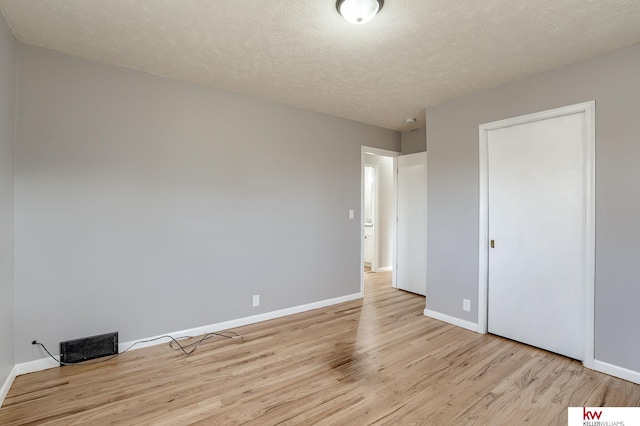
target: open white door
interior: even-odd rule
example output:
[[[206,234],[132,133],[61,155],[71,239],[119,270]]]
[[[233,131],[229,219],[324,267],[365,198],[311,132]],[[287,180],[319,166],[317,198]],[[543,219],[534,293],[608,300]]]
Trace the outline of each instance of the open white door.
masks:
[[[397,288],[422,295],[426,295],[427,223],[427,152],[398,156],[398,213],[397,236],[397,269],[396,274]]]

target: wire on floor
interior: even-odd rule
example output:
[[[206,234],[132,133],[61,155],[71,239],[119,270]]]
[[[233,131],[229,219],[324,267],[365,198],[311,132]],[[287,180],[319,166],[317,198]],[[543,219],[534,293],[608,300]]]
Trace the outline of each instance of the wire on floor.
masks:
[[[40,343],[35,340],[31,344],[41,346],[48,356],[53,359],[61,365],[93,365],[103,363],[111,360],[127,352],[137,345],[143,343],[148,343],[163,339],[170,339],[169,345],[172,349],[181,351],[185,355],[189,355],[196,351],[203,342],[217,336],[229,339],[244,339],[242,335],[232,331],[219,331],[221,332],[206,333],[201,338],[194,342],[186,345],[181,344],[180,340],[190,339],[194,336],[182,336],[177,338],[167,335],[159,336],[154,338],[135,342],[123,351],[95,362],[87,362],[69,363],[61,361],[51,354],[44,344]]]

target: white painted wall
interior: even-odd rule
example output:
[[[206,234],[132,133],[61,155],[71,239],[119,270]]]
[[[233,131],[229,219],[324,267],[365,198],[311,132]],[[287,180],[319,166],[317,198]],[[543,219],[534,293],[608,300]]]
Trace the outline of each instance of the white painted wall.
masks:
[[[363,193],[364,197],[363,204],[363,220],[364,224],[374,223],[374,218],[377,222],[375,203],[377,183],[376,184],[377,176],[377,167],[374,165],[366,164],[364,171],[364,184]]]
[[[348,219],[349,208],[360,218],[361,145],[399,150],[400,133],[351,121],[99,63],[18,44],[18,101],[16,171],[15,337],[17,363],[44,357],[30,342],[37,338],[54,351],[61,340],[118,330],[122,342],[311,303],[360,292],[360,222]],[[251,308],[253,294],[260,294],[261,307]]]
[[[2,15],[0,13],[0,389],[6,381],[14,365],[15,360],[14,331],[14,293],[13,270],[14,216],[14,147],[15,135],[14,120],[16,81],[16,42]],[[0,404],[3,399],[0,394]]]

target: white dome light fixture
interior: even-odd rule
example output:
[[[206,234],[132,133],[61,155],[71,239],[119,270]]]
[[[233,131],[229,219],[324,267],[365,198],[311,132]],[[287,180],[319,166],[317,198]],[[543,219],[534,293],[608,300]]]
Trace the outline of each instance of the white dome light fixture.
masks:
[[[382,9],[385,0],[338,0],[336,4],[336,8],[346,21],[358,25],[367,23],[374,18],[378,11]]]

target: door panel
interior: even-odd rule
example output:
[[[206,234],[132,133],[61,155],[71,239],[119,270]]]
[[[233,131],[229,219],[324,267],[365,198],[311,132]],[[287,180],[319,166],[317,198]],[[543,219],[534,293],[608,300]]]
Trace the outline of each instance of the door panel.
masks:
[[[493,130],[488,135],[489,189],[489,239],[495,242],[489,249],[488,324],[489,332],[578,359],[584,358],[584,307],[585,193],[585,113],[579,113]]]
[[[427,152],[398,156],[398,212],[397,255],[397,288],[426,296],[426,250],[427,176],[426,170],[427,164]]]

